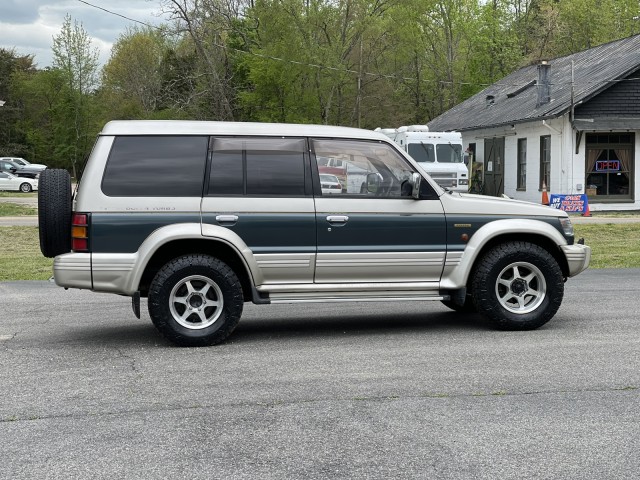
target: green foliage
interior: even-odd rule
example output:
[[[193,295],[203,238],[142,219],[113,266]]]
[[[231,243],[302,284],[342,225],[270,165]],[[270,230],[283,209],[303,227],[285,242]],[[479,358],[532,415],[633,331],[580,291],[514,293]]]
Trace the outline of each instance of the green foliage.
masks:
[[[111,106],[111,118],[148,118],[153,116],[156,111],[160,110],[163,100],[163,93],[167,91],[163,86],[162,66],[165,54],[170,46],[160,32],[149,28],[141,29],[132,28],[128,30],[118,38],[112,49],[112,54],[110,59],[103,69],[103,102]]]
[[[32,158],[32,152],[25,134],[19,128],[18,123],[21,118],[21,110],[19,102],[12,96],[12,88],[15,76],[35,71],[32,56],[18,56],[14,50],[0,49],[0,99],[6,103],[0,108],[0,156],[18,156]]]
[[[98,82],[97,76],[98,66],[98,49],[91,46],[91,40],[81,25],[75,20],[72,25],[71,17],[67,13],[60,33],[53,38],[53,66],[63,72],[69,84],[70,90],[85,96],[95,90]]]
[[[256,120],[289,122],[338,124],[364,126],[375,117],[366,107],[370,103],[373,110],[387,107],[388,97],[381,98],[382,91],[392,94],[394,79],[385,84],[384,76],[395,76],[395,72],[389,72],[382,58],[388,47],[387,33],[392,26],[389,10],[399,2],[356,0],[339,2],[292,0],[258,1],[247,13],[247,23],[254,26],[247,54],[242,57],[239,63],[250,85],[239,97],[241,104]]]
[[[69,89],[69,85],[63,72],[57,69],[49,69],[32,73],[16,75],[13,93],[16,102],[20,105],[22,114],[20,119],[16,124],[20,131],[23,132],[33,152],[29,161],[43,163],[52,167],[71,168],[74,162],[77,149],[79,145],[76,127],[76,95]],[[85,115],[89,115],[92,97],[86,97],[83,102]]]
[[[71,169],[81,164],[91,148],[97,129],[95,122],[95,115],[96,107],[94,94],[98,83],[98,49],[91,46],[91,40],[81,24],[71,21],[71,17],[66,15],[61,32],[53,38],[53,48],[54,68],[57,78],[63,80],[64,90],[63,94],[58,98],[59,102],[55,106],[56,114],[64,118],[64,122],[57,128],[57,133],[66,140],[64,145],[57,144],[58,148],[54,153],[61,162],[60,166]]]

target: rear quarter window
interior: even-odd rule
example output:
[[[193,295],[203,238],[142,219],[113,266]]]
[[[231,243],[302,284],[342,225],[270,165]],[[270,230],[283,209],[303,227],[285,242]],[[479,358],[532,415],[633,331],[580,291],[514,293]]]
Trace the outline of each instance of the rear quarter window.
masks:
[[[124,136],[115,138],[105,169],[102,184],[102,190],[107,196],[170,197],[184,197],[201,196],[203,186],[208,147],[208,136]]]
[[[298,138],[263,138],[238,137],[234,138],[214,138],[208,195],[285,196],[304,196],[306,191],[305,186],[309,179],[305,167],[306,161],[305,156],[306,140]]]

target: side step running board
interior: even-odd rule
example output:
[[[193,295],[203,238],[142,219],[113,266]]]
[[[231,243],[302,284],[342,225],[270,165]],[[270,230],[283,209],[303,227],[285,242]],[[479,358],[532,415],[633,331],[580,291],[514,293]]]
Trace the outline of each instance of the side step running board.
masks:
[[[359,296],[312,296],[281,295],[271,295],[270,296],[270,304],[300,303],[331,303],[354,302],[387,302],[410,301],[445,301],[450,300],[450,295],[420,295],[403,297],[397,296],[386,296],[382,295],[376,296],[367,295]]]

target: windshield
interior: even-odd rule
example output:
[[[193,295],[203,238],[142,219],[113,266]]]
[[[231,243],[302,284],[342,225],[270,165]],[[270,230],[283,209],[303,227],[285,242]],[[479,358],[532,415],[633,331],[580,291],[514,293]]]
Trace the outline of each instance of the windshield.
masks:
[[[429,143],[420,142],[418,143],[412,143],[408,144],[408,152],[411,157],[418,162],[425,162],[432,163],[437,161],[439,163],[463,163],[462,152],[462,145],[458,144],[436,144],[436,145]]]
[[[440,163],[463,163],[462,152],[462,145],[458,144],[436,144],[437,160]]]
[[[408,153],[415,161],[420,162],[435,162],[435,153],[433,144],[420,142],[421,143],[412,143],[408,144]]]

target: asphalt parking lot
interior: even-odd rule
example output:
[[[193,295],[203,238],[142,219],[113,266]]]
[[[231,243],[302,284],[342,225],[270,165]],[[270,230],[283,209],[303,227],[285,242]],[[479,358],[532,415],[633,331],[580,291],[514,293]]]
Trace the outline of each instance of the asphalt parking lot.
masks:
[[[589,270],[567,283],[565,301],[555,319],[539,331],[516,333],[491,331],[475,316],[459,316],[437,303],[246,306],[242,323],[227,343],[211,348],[187,349],[170,346],[155,330],[145,312],[141,321],[134,318],[127,298],[80,291],[65,291],[45,282],[0,282],[3,313],[0,323],[0,444],[2,448],[0,478],[239,478],[494,478],[632,478],[640,471],[640,336],[637,313],[640,309],[640,270]]]

